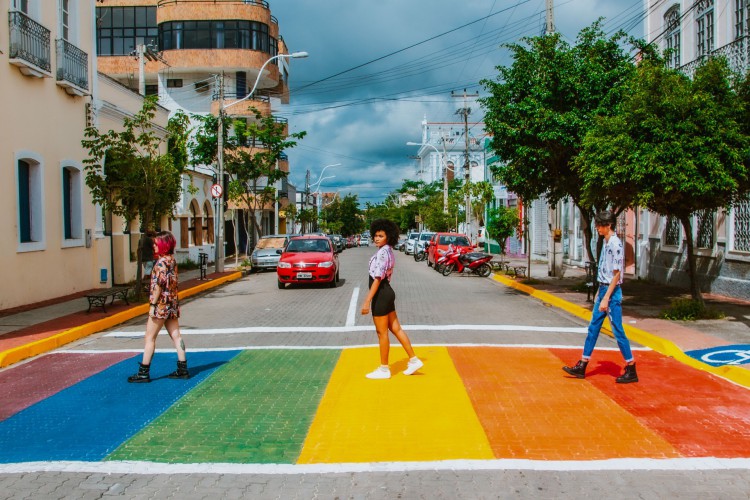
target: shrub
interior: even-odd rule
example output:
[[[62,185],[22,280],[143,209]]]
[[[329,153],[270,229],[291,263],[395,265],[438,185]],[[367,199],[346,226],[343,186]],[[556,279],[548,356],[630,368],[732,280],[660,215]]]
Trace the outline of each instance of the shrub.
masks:
[[[708,308],[703,304],[692,299],[676,299],[671,302],[670,307],[662,311],[659,317],[663,319],[674,320],[683,320],[692,321],[700,319],[721,319],[725,317],[723,313],[714,309]]]

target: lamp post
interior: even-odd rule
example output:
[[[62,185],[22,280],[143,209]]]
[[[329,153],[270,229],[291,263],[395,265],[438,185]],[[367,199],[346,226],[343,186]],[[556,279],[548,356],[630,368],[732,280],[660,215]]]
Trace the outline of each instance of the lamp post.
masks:
[[[259,70],[256,80],[252,89],[246,96],[225,106],[224,107],[223,88],[223,72],[220,80],[219,97],[218,130],[217,143],[218,141],[217,154],[218,182],[223,186],[224,169],[223,148],[224,144],[223,135],[223,118],[224,110],[251,98],[256,90],[265,67],[271,62],[277,59],[286,58],[304,58],[308,57],[308,52],[295,52],[291,54],[280,54],[272,57],[265,61]],[[224,203],[222,197],[219,201],[217,210],[218,214],[217,242],[215,256],[215,272],[224,272]]]
[[[447,170],[455,171],[447,166],[445,155],[445,151],[441,153],[437,148],[437,147],[429,143],[406,142],[406,145],[411,146],[430,147],[435,150],[438,154],[443,168],[443,178],[444,182],[443,191],[443,212],[447,214],[448,212],[448,185]],[[443,145],[445,148],[445,144],[443,140]]]

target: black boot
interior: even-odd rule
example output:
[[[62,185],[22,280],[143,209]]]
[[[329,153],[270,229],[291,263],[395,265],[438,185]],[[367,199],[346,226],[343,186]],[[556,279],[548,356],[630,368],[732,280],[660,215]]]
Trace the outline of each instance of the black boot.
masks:
[[[167,378],[176,379],[188,379],[190,375],[187,368],[187,361],[181,361],[177,360],[177,370],[169,374]]]
[[[625,371],[621,376],[616,379],[616,382],[621,384],[638,382],[638,376],[637,376],[635,363],[631,364],[625,365]]]
[[[128,377],[128,382],[133,383],[148,383],[151,381],[149,372],[150,370],[150,365],[145,365],[139,362],[139,369],[137,374]]]
[[[577,364],[573,367],[565,366],[562,368],[565,372],[574,377],[581,379],[585,378],[585,372],[587,367],[588,361],[579,360]]]

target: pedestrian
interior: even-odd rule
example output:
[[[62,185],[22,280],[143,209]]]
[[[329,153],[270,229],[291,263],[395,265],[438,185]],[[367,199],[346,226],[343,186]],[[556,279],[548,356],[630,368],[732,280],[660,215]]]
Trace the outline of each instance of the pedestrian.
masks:
[[[595,221],[597,233],[606,240],[599,259],[597,280],[599,284],[582,356],[575,366],[564,366],[563,370],[574,377],[583,379],[605,318],[609,317],[611,327],[621,353],[626,363],[623,374],[616,379],[617,383],[629,383],[638,382],[635,363],[629,341],[625,334],[622,324],[622,292],[624,252],[622,242],[614,231],[616,222],[614,215],[609,211],[603,211],[596,214]]]
[[[392,247],[398,243],[399,230],[395,223],[386,219],[378,219],[371,222],[370,233],[378,250],[369,261],[369,291],[361,310],[362,316],[371,312],[378,337],[381,365],[365,377],[372,379],[389,379],[391,375],[389,364],[389,354],[390,344],[389,331],[394,334],[405,350],[409,358],[404,375],[411,375],[422,367],[423,363],[415,354],[410,342],[409,338],[400,325],[395,308],[395,293],[391,287],[390,283],[393,273],[395,259]]]
[[[153,239],[153,250],[156,260],[151,275],[149,299],[149,315],[146,326],[144,354],[137,373],[128,378],[128,382],[135,383],[150,382],[150,367],[155,349],[156,337],[164,325],[175,346],[178,358],[176,370],[167,376],[174,379],[188,379],[189,375],[186,358],[185,345],[179,329],[178,276],[177,264],[173,254],[176,243],[174,236],[168,231],[161,231]]]

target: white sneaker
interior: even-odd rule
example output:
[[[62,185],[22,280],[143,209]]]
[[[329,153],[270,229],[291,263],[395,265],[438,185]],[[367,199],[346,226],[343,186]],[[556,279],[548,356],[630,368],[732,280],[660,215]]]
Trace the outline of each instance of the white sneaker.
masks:
[[[372,372],[367,374],[366,377],[370,379],[389,379],[391,376],[390,368],[386,367],[380,366]]]
[[[420,359],[415,357],[414,359],[409,359],[406,370],[402,373],[405,375],[411,375],[423,367],[423,363]]]

